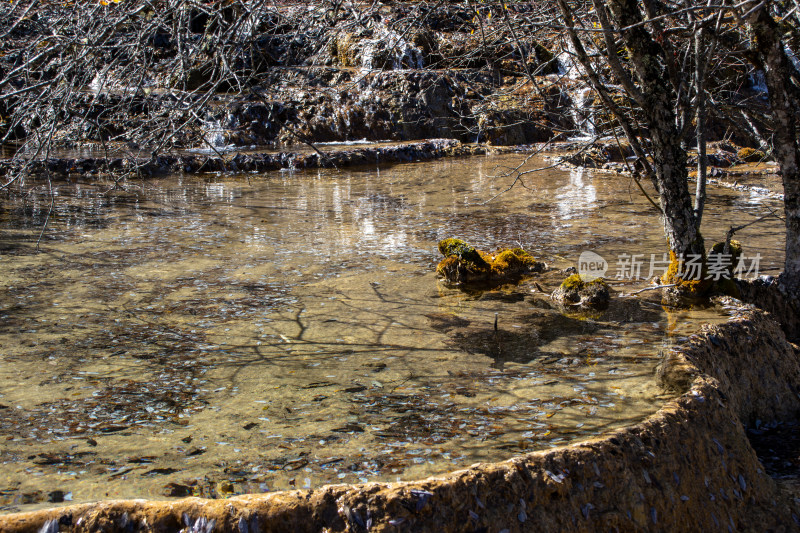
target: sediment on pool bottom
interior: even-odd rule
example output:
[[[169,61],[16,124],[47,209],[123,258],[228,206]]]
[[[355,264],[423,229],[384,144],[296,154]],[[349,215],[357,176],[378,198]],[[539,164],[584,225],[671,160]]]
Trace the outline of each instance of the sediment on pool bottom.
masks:
[[[774,482],[764,471],[745,434],[745,424],[757,418],[764,423],[795,418],[800,409],[796,387],[800,380],[798,355],[770,314],[745,306],[728,323],[707,327],[667,355],[660,376],[665,384],[685,389],[683,394],[643,422],[596,439],[548,451],[528,454],[500,463],[479,465],[444,476],[413,482],[329,486],[314,490],[238,496],[225,500],[186,499],[175,502],[109,501],[0,517],[0,530],[11,532],[37,531],[50,520],[64,531],[173,531],[214,521],[215,531],[247,532],[314,531],[481,531],[607,531],[611,530],[684,531],[738,531],[796,531],[793,503],[781,499]]]

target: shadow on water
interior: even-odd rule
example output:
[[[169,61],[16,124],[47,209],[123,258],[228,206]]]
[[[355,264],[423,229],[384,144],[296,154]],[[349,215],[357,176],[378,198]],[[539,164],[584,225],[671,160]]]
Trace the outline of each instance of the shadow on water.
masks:
[[[510,361],[524,364],[548,356],[546,352],[542,352],[537,348],[563,336],[578,336],[596,332],[598,328],[593,322],[568,317],[563,315],[540,312],[514,318],[523,325],[518,328],[511,330],[501,327],[497,329],[481,327],[473,328],[466,327],[454,328],[449,332],[453,337],[452,342],[454,346],[468,353],[480,354],[493,359],[492,367],[502,370],[505,363]]]
[[[518,286],[468,293],[443,286],[434,276],[437,240],[458,235],[485,249],[519,244],[562,269],[576,259],[562,254],[591,246],[601,254],[659,251],[664,239],[642,200],[621,201],[614,182],[554,170],[538,176],[531,192],[481,203],[507,186],[490,178],[491,157],[391,167],[374,171],[279,173],[257,176],[173,177],[128,185],[124,191],[87,183],[56,183],[57,203],[38,254],[34,246],[49,203],[45,186],[29,183],[30,195],[8,200],[0,214],[0,346],[0,459],[5,463],[0,502],[8,510],[29,509],[61,502],[123,497],[222,496],[328,483],[419,478],[596,435],[642,419],[658,409],[666,397],[652,379],[660,355],[698,322],[720,314],[671,313],[635,299],[617,298],[606,311],[589,316],[557,310],[546,297],[564,277],[556,271]]]
[[[532,297],[513,287],[492,290],[458,289],[470,298],[482,302],[493,302],[516,303],[525,301],[537,311],[512,312],[511,316],[505,308],[502,316],[498,312],[492,325],[484,319],[475,324],[455,314],[437,313],[426,315],[430,327],[450,336],[449,344],[467,353],[483,355],[493,360],[492,367],[501,370],[508,361],[523,364],[561,359],[564,355],[540,349],[560,338],[578,339],[582,336],[593,335],[599,339],[615,336],[619,327],[624,324],[657,323],[663,319],[663,312],[650,302],[644,303],[640,299],[614,298],[606,309],[601,310],[566,308],[554,304],[544,296]],[[556,272],[549,272],[542,277],[536,276],[544,283],[546,278],[554,286],[564,276]],[[507,325],[508,321],[516,323],[511,329]]]

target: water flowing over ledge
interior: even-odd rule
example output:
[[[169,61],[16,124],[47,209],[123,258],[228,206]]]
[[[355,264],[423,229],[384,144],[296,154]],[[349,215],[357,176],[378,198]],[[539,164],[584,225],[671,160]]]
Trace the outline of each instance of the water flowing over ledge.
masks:
[[[214,155],[206,153],[189,153],[161,155],[151,158],[137,156],[129,157],[113,156],[55,157],[33,162],[29,169],[34,172],[49,172],[61,175],[76,173],[93,173],[113,171],[130,171],[143,176],[177,173],[238,172],[261,172],[279,170],[295,170],[317,168],[331,168],[436,159],[446,156],[481,154],[501,150],[490,147],[465,145],[454,139],[430,139],[419,142],[365,145],[344,145],[344,150],[332,151],[327,146],[321,151],[273,151],[269,152],[251,151]],[[0,161],[0,175],[12,173],[17,170],[26,162],[22,159]],[[504,150],[509,151],[524,151],[524,146]]]
[[[765,472],[746,436],[745,427],[758,419],[763,423],[794,418],[800,409],[798,353],[769,314],[749,306],[740,306],[728,323],[706,327],[666,354],[659,376],[664,384],[684,392],[645,421],[599,438],[551,450],[522,455],[500,463],[478,465],[446,475],[413,482],[326,486],[319,489],[239,496],[224,500],[185,499],[173,503],[138,500],[101,502],[0,517],[0,529],[10,533],[36,531],[49,522],[51,530],[98,531],[176,531],[188,525],[198,528],[213,520],[217,531],[245,532],[260,531],[436,531],[505,530],[578,531],[641,530],[653,531],[790,530],[797,528],[790,504],[782,501],[775,483]]]

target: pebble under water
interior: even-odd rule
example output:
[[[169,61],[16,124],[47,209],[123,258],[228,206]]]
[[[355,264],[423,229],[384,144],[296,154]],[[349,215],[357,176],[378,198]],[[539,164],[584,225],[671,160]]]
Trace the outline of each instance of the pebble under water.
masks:
[[[656,411],[668,397],[653,378],[662,353],[705,322],[725,319],[723,309],[677,310],[661,307],[656,298],[616,298],[607,311],[588,315],[557,309],[548,297],[565,275],[555,270],[519,284],[485,291],[465,291],[446,286],[435,277],[438,239],[456,236],[486,250],[520,245],[557,270],[574,264],[582,250],[596,251],[612,261],[620,253],[662,254],[664,242],[658,217],[624,177],[553,169],[526,177],[525,185],[486,203],[511,183],[496,174],[521,162],[519,154],[398,165],[381,169],[274,173],[244,176],[171,177],[127,183],[122,189],[78,179],[54,184],[55,204],[38,253],[35,245],[49,206],[46,184],[24,183],[27,197],[9,197],[0,211],[0,347],[0,506],[5,512],[108,498],[214,497],[329,484],[419,478],[588,438],[639,421]],[[730,224],[758,216],[768,200],[712,189],[704,232],[708,239],[723,235]],[[775,220],[737,234],[747,251],[762,253],[761,273],[770,273],[782,262],[782,223]],[[613,285],[621,293],[646,285],[643,280]],[[748,247],[748,235],[759,235],[754,247]]]

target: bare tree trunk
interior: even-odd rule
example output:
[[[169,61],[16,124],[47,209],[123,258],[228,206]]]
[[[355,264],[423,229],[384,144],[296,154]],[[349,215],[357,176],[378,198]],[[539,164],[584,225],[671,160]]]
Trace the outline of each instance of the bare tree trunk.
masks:
[[[677,256],[704,255],[704,246],[695,215],[688,186],[687,155],[681,144],[681,138],[676,119],[676,105],[677,97],[671,84],[663,49],[651,36],[643,24],[644,20],[635,0],[611,0],[608,4],[621,31],[622,40],[630,52],[630,57],[643,99],[642,112],[647,124],[652,143],[652,164],[655,174],[655,183],[664,215],[663,219],[670,250]]]
[[[792,73],[794,68],[784,51],[784,47],[781,37],[782,32],[766,8],[762,7],[753,14],[750,21],[754,32],[756,49],[764,65],[769,98],[774,124],[774,154],[779,164],[783,183],[786,233],[785,258],[784,271],[780,278],[783,286],[796,297],[800,296],[800,169],[798,165],[800,154],[797,139],[798,127],[795,113],[800,99],[797,94],[798,89],[791,82]]]
[[[707,167],[707,153],[705,129],[706,113],[705,77],[704,37],[703,27],[699,26],[695,31],[694,40],[695,62],[696,126],[697,166],[697,178],[694,209],[697,227],[701,225],[706,197]]]

